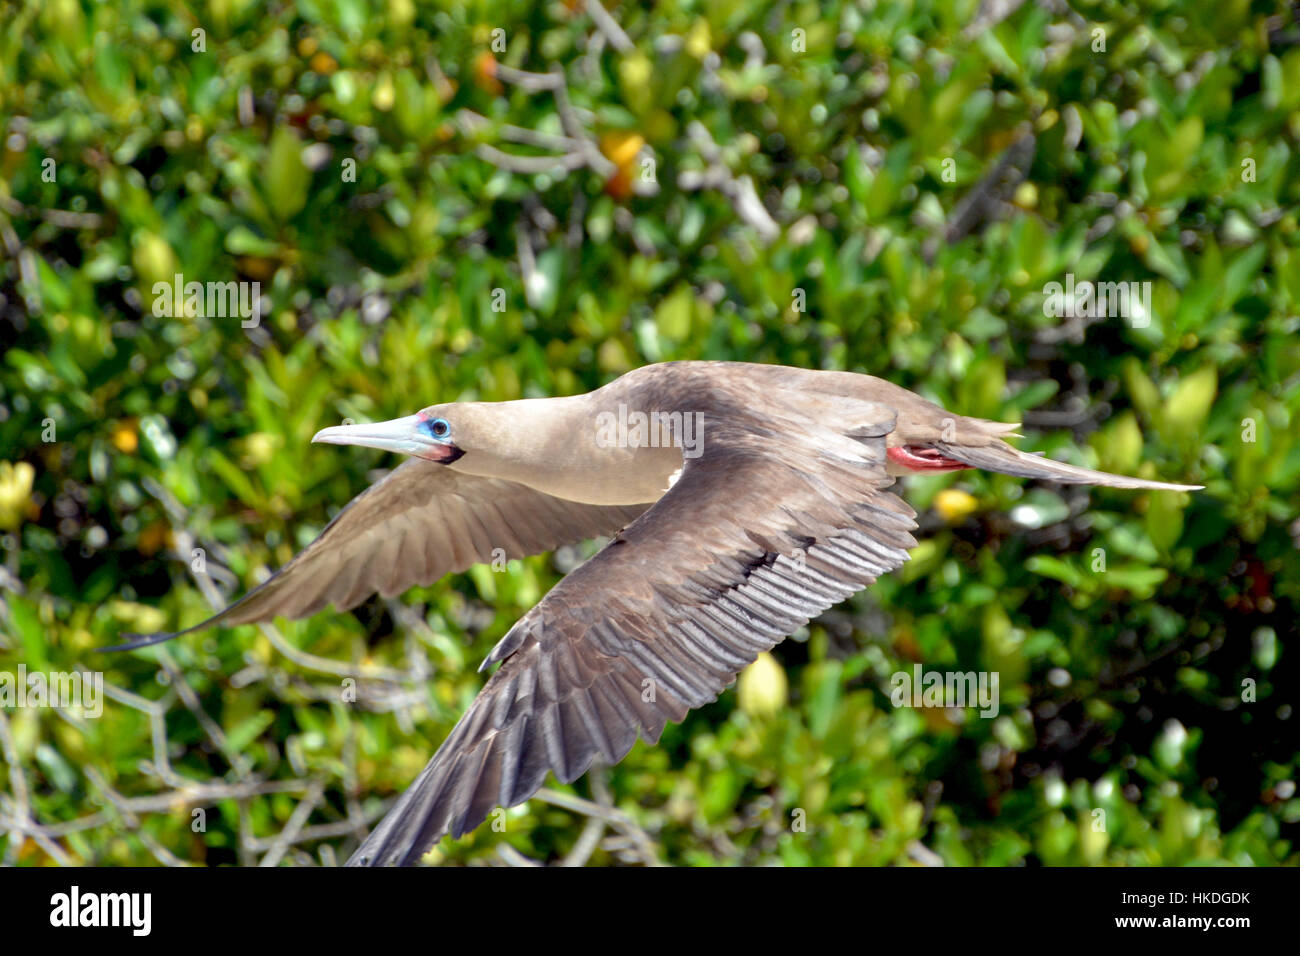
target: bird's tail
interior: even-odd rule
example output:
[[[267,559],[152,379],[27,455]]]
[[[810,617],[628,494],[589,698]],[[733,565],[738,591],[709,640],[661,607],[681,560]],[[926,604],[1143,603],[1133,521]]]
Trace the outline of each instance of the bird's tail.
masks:
[[[983,445],[968,445],[939,442],[934,445],[944,456],[977,468],[1015,476],[1072,484],[1087,484],[1130,489],[1149,489],[1179,491],[1199,490],[1205,486],[1160,482],[1113,474],[1075,466],[1038,455],[1019,451],[1000,439]]]

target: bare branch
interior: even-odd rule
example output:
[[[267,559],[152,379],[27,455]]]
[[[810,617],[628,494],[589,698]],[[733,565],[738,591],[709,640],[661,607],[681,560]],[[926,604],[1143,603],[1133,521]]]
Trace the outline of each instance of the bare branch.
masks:
[[[24,206],[21,202],[9,196],[0,196],[0,209],[12,216],[27,218],[39,218],[61,228],[78,229],[98,229],[103,223],[103,217],[96,213],[77,212],[66,210]]]
[[[578,151],[560,156],[524,156],[508,153],[487,144],[482,144],[476,148],[475,153],[478,157],[509,172],[525,175],[552,174],[560,177],[587,164],[585,159]]]
[[[502,82],[517,86],[528,92],[536,92],[548,90],[554,90],[563,85],[565,81],[563,74],[553,71],[546,73],[538,73],[521,70],[498,63],[495,68],[495,77]]]
[[[707,164],[705,171],[687,170],[678,175],[678,187],[687,190],[716,189],[730,200],[738,216],[755,230],[764,242],[773,242],[780,234],[780,227],[767,211],[748,176],[735,176],[722,160],[722,152],[707,129],[698,121],[692,121],[687,128],[688,136],[694,143]]]
[[[322,798],[324,790],[323,783],[319,780],[313,780],[306,793],[296,806],[284,828],[274,840],[259,864],[263,868],[277,865],[291,845],[299,835],[310,816]]]
[[[598,0],[585,0],[585,8],[600,32],[614,49],[621,53],[628,53],[635,49],[634,45],[626,33],[612,16]]]

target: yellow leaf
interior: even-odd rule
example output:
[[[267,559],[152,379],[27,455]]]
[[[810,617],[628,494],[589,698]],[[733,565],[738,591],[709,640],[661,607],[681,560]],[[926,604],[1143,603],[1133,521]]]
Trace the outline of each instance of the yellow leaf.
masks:
[[[964,491],[952,488],[940,490],[934,497],[934,506],[936,510],[945,521],[950,524],[958,524],[977,511],[979,506],[976,498]]]
[[[14,530],[19,526],[30,499],[34,477],[34,468],[30,463],[22,461],[14,464],[5,461],[0,463],[0,530]]]
[[[786,706],[788,694],[788,680],[782,667],[769,652],[761,652],[753,663],[742,672],[738,681],[738,696],[741,709],[752,716],[774,716]]]
[[[621,168],[629,168],[642,148],[645,144],[644,138],[636,132],[615,131],[605,134],[601,140],[601,151],[609,159]]]

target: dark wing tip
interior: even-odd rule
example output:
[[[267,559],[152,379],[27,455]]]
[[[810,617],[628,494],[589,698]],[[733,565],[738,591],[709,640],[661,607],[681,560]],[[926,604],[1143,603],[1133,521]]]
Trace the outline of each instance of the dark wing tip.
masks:
[[[162,632],[151,634],[141,634],[129,632],[122,636],[130,639],[123,643],[96,650],[101,653],[128,651],[163,643],[183,635],[213,627],[219,619],[224,617],[226,612],[221,613],[190,627],[173,632]]]
[[[151,634],[125,633],[124,637],[129,638],[126,642],[107,647],[95,649],[100,653],[108,653],[134,650],[162,643],[175,638],[194,628],[173,632],[166,632]]]
[[[272,615],[250,616],[246,613],[250,600],[263,591],[267,584],[276,579],[274,574],[271,579],[249,592],[229,606],[194,625],[172,632],[163,632],[151,634],[125,633],[124,637],[129,638],[124,643],[98,649],[102,653],[128,651],[159,644],[190,633],[218,627],[231,627],[270,619]]]

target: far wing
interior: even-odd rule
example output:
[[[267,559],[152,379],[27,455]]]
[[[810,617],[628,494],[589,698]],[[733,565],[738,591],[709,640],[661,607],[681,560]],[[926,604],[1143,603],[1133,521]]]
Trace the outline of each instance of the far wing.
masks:
[[[649,505],[611,506],[590,505],[557,498],[512,481],[467,475],[433,462],[411,458],[352,500],[313,542],[267,580],[217,615],[182,631],[144,636],[106,650],[126,650],[155,644],[195,630],[269,620],[274,617],[299,618],[313,614],[330,604],[340,610],[350,609],[375,592],[388,597],[492,559],[498,548],[507,559],[523,557],[589,538],[613,534],[641,514]]]

